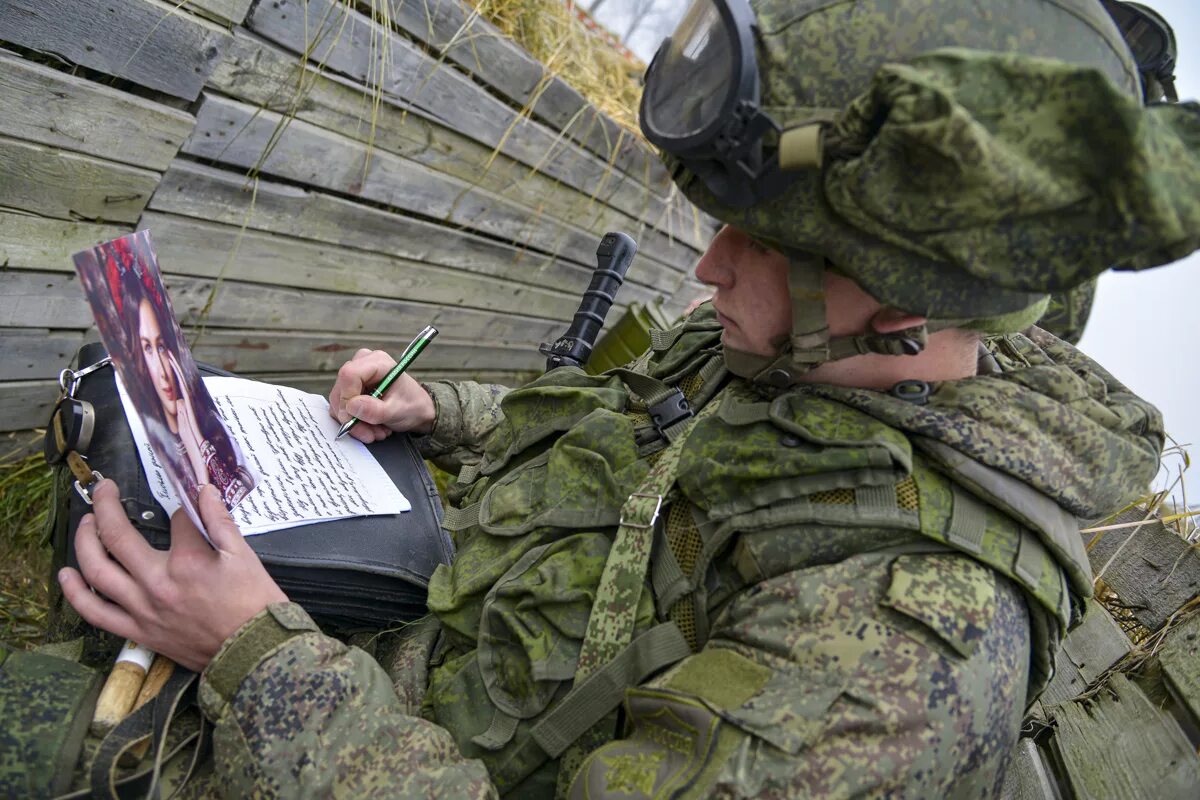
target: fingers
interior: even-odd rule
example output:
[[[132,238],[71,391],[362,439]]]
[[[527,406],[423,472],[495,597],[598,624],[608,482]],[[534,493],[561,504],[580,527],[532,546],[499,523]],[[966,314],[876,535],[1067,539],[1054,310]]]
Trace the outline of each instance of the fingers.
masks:
[[[106,479],[100,482],[92,493],[96,535],[103,546],[126,570],[132,571],[135,565],[143,565],[160,556],[145,540],[129,521],[121,504],[119,491],[115,482]]]
[[[387,353],[378,350],[372,351],[363,349],[357,352],[354,358],[347,362],[339,369],[337,378],[329,398],[331,415],[340,422],[346,422],[353,414],[345,409],[345,402],[362,394],[379,383],[396,363]]]
[[[127,606],[135,603],[142,597],[142,593],[133,577],[119,564],[110,558],[97,533],[96,519],[94,514],[88,514],[81,521],[76,531],[75,544],[76,555],[83,575],[87,583],[120,605]]]
[[[212,545],[222,552],[235,553],[247,549],[242,534],[230,514],[218,489],[214,485],[210,484],[201,488],[198,500],[199,512]],[[188,527],[195,530],[195,526],[183,515]],[[174,535],[175,526],[173,520],[172,529]],[[200,531],[196,531],[197,538]]]
[[[63,568],[57,575],[65,598],[84,620],[95,626],[125,638],[139,639],[141,635],[137,625],[131,616],[115,604],[104,599],[92,592],[82,576],[75,569]]]

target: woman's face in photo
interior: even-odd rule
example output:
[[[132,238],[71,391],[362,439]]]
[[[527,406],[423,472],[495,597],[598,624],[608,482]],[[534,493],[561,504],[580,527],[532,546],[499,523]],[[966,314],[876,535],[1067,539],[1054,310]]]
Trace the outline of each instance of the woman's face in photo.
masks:
[[[174,370],[172,366],[168,350],[165,344],[157,317],[149,300],[143,300],[139,306],[139,344],[146,367],[153,380],[160,403],[170,423],[176,416],[176,405],[179,395]]]

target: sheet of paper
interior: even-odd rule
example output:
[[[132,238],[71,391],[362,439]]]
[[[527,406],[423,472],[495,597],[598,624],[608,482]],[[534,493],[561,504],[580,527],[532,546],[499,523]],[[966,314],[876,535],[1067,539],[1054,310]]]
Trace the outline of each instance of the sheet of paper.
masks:
[[[207,377],[203,380],[228,428],[259,477],[259,483],[231,513],[245,536],[344,517],[399,513],[411,510],[410,504],[363,444],[349,437],[333,441],[339,425],[329,415],[325,398],[289,388],[237,378]],[[170,514],[180,505],[154,456],[140,421],[127,413],[154,495]]]

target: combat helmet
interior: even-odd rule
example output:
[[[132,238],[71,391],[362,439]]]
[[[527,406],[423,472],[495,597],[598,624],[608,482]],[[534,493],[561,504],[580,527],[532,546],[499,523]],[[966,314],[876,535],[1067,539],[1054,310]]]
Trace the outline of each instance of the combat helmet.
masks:
[[[641,111],[642,132],[658,146],[678,186],[699,208],[789,256],[793,325],[791,339],[775,359],[727,351],[731,370],[762,382],[785,387],[819,363],[862,353],[915,354],[923,349],[926,332],[956,326],[997,333],[1021,330],[1042,316],[1050,292],[1073,288],[1113,265],[1137,268],[1170,262],[1200,245],[1185,213],[1145,223],[1144,193],[1157,202],[1168,186],[1141,187],[1127,197],[1130,160],[1141,163],[1141,77],[1132,53],[1100,0],[695,0],[672,36],[665,40],[647,71]],[[927,318],[927,326],[891,334],[830,338],[825,316],[822,275],[827,267],[846,275],[884,304]],[[1183,191],[1194,198],[1200,172],[1185,170]],[[1127,161],[1105,165],[1114,153]]]

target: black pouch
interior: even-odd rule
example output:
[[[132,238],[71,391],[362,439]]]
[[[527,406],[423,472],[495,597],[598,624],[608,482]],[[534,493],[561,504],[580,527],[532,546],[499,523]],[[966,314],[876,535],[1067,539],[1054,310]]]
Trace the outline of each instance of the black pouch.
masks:
[[[397,434],[368,447],[412,506],[412,510],[401,514],[348,518],[297,527],[246,537],[268,571],[292,601],[299,603],[322,625],[342,632],[376,629],[425,615],[428,580],[438,564],[449,562],[453,554],[452,542],[441,527],[442,506],[433,480],[409,436]],[[154,548],[169,548],[169,519],[152,494],[115,385],[112,367],[91,371],[79,380],[73,396],[90,404],[94,419],[89,442],[80,451],[91,469],[118,483],[127,517]],[[75,566],[74,531],[91,506],[82,492],[73,489],[59,492],[60,507],[54,511],[67,519],[53,530],[56,566]],[[82,368],[100,361],[107,355],[102,343],[84,344],[75,360]],[[233,376],[222,370],[198,363],[202,375]]]

